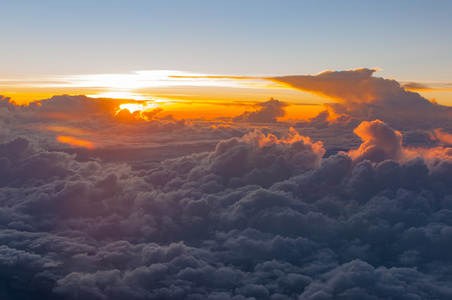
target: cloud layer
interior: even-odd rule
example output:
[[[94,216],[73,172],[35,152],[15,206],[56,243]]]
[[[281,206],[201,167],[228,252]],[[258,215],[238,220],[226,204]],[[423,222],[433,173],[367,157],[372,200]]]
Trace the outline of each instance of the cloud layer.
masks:
[[[29,106],[16,106],[7,97],[0,100],[0,299],[349,299],[448,299],[452,297],[451,261],[452,229],[452,155],[449,124],[404,130],[381,119],[365,118],[352,108],[386,107],[390,98],[377,95],[398,95],[403,103],[411,96],[392,81],[370,77],[373,72],[362,70],[323,76],[328,79],[342,77],[347,84],[358,80],[355,95],[310,120],[291,124],[274,121],[284,113],[285,103],[274,99],[264,102],[257,111],[244,113],[232,122],[158,119],[158,111],[151,112],[148,119],[132,117],[128,122],[115,116],[116,102],[79,96],[57,96]],[[67,136],[92,143],[92,147],[58,142],[57,136]],[[376,87],[371,100],[359,102],[359,88]],[[397,125],[410,121],[400,114]],[[339,94],[339,86],[326,91]]]
[[[166,160],[154,169],[132,170],[128,164],[76,161],[75,156],[63,152],[43,150],[21,136],[1,144],[1,221],[0,274],[3,280],[2,297],[9,299],[63,298],[74,299],[252,299],[395,298],[447,298],[452,296],[449,274],[451,257],[449,247],[452,242],[452,191],[448,183],[452,177],[452,161],[449,156],[428,165],[422,156],[399,163],[403,150],[400,134],[381,121],[360,124],[355,131],[364,141],[355,152],[337,154],[321,159],[325,151],[321,143],[314,143],[293,130],[281,138],[257,130],[241,137],[221,141],[214,150]]]

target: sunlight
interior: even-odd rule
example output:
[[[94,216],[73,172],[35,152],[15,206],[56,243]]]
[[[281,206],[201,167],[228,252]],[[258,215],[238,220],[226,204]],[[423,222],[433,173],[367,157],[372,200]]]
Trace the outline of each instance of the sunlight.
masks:
[[[162,88],[188,86],[189,87],[218,87],[241,88],[252,88],[256,89],[263,88],[282,87],[277,84],[271,83],[266,79],[257,77],[220,76],[172,70],[143,70],[129,73],[103,74],[95,74],[64,76],[42,78],[38,81],[34,79],[8,80],[6,86],[16,87],[18,86],[30,88],[67,88],[101,89],[109,93],[133,93],[139,90],[154,88]],[[6,79],[0,79],[6,81]]]
[[[94,148],[94,144],[90,141],[76,138],[71,136],[67,136],[61,135],[56,137],[57,140],[62,143],[67,144],[74,147],[82,147],[90,149],[92,149]]]
[[[100,88],[104,88],[116,91],[130,91],[140,89],[162,87],[187,86],[208,86],[231,87],[242,87],[249,80],[249,87],[259,87],[259,84],[269,84],[265,80],[254,77],[245,77],[241,78],[222,76],[211,76],[204,74],[199,74],[180,71],[160,70],[146,70],[144,71],[137,71],[127,74],[107,74],[81,75],[58,79],[67,83],[62,85],[66,87]],[[61,86],[60,82],[57,86]]]
[[[127,104],[121,104],[120,106],[120,110],[124,110],[125,109],[130,110],[128,111],[132,113],[136,111],[140,111],[142,110],[142,106],[143,105],[134,103],[131,103]]]
[[[119,107],[119,111],[122,110],[126,109],[129,110],[130,113],[132,113],[136,111],[145,111],[149,110],[154,109],[158,106],[157,105],[151,102],[144,102],[142,103],[129,103],[121,104]]]

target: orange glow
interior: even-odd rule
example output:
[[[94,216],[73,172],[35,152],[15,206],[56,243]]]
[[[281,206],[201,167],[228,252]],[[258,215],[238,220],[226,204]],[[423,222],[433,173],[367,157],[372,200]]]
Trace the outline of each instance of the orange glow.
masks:
[[[90,149],[92,149],[94,148],[94,144],[90,141],[76,138],[71,136],[67,136],[61,135],[56,137],[57,140],[62,143],[69,144],[70,146],[77,147],[82,147]]]
[[[448,147],[443,147],[427,148],[429,149],[418,147],[408,147],[403,149],[404,157],[404,161],[412,160],[418,157],[422,157],[429,167],[431,167],[438,163],[438,160],[452,160],[452,148]]]
[[[301,119],[302,120],[306,120],[314,117],[318,115],[320,112],[325,110],[325,107],[322,105],[289,105],[289,106],[285,108],[286,114],[286,116],[282,118],[278,119],[279,120],[283,121],[290,120],[297,120]]]
[[[210,119],[214,119],[218,117],[232,117],[243,113],[244,110],[246,110],[246,106],[233,105],[229,106],[218,104],[213,102],[197,103],[190,102],[186,101],[181,101],[165,104],[167,105],[162,106],[164,110],[165,114],[160,117],[171,115],[177,119],[197,119],[201,118]],[[250,104],[249,107],[253,107]]]
[[[196,102],[181,101],[179,102],[166,103],[161,106],[163,109],[163,113],[159,114],[158,117],[162,117],[170,115],[177,119],[196,119],[203,118],[209,120],[222,117],[230,118],[243,114],[244,110],[253,111],[259,109],[254,105],[257,103],[237,102],[231,102],[227,104],[223,102],[208,101]],[[320,111],[325,110],[325,107],[321,105],[298,105],[289,103],[289,106],[285,107],[286,115],[282,118],[277,119],[281,121],[284,121],[304,119],[308,119],[316,116]]]
[[[442,131],[442,129],[435,129],[434,132],[435,137],[444,144],[452,145],[452,134],[447,133]]]

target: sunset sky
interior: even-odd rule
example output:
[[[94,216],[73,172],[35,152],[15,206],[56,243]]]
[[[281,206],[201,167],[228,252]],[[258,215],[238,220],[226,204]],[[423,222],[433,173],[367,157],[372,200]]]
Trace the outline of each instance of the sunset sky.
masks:
[[[3,95],[11,97],[17,102],[25,102],[47,98],[56,94],[73,94],[102,95],[115,98],[166,98],[185,100],[263,101],[271,97],[294,103],[320,103],[328,100],[313,98],[309,94],[295,93],[261,80],[185,80],[167,79],[172,75],[200,75],[261,77],[291,75],[313,75],[326,70],[346,70],[364,67],[381,69],[376,76],[395,79],[402,83],[418,83],[417,89],[426,97],[447,105],[452,105],[451,89],[452,67],[450,57],[452,42],[448,37],[452,22],[449,16],[452,4],[448,1],[434,1],[434,5],[421,1],[382,1],[367,3],[360,1],[231,1],[227,4],[217,1],[52,1],[21,1],[5,1],[1,4],[2,52],[0,59],[0,88]]]
[[[152,0],[34,1],[0,1],[0,299],[14,300],[99,299],[209,299],[214,300],[295,299],[452,299],[452,72],[452,1],[360,1],[230,0],[156,1]]]

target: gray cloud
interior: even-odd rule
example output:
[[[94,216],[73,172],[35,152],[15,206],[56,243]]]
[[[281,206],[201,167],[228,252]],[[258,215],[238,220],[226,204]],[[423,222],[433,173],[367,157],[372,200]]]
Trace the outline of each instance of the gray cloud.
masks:
[[[415,129],[401,133],[382,121],[358,122],[353,118],[324,126],[328,117],[325,113],[309,122],[299,123],[295,130],[278,123],[259,129],[242,127],[240,123],[216,123],[169,120],[154,120],[129,124],[116,121],[94,109],[78,119],[54,120],[40,114],[37,107],[19,107],[5,99],[1,102],[0,185],[0,297],[7,299],[258,299],[325,299],[339,297],[354,299],[417,298],[447,299],[452,297],[450,273],[452,236],[452,162],[450,150],[426,130]],[[48,125],[88,130],[102,148],[71,150],[52,141],[57,133],[36,129]],[[313,134],[312,140],[297,132]],[[38,126],[28,130],[25,126]]]

